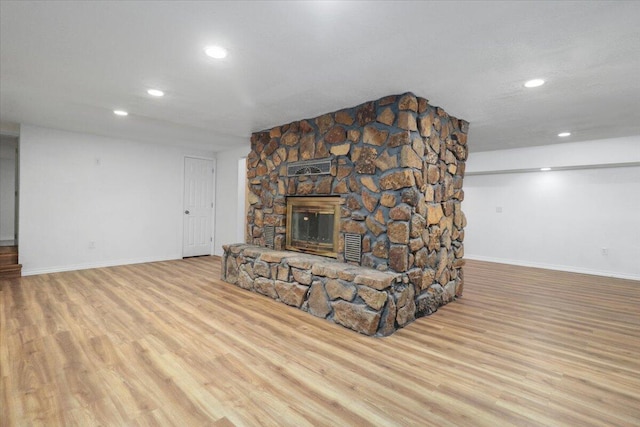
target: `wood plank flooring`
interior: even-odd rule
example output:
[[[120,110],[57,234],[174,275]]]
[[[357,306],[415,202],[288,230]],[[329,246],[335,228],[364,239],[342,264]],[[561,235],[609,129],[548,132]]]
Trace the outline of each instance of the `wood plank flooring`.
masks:
[[[367,337],[219,280],[219,258],[201,258],[33,276],[0,281],[0,426],[244,426],[639,426],[640,418],[640,282],[470,261],[465,268],[465,296],[386,338]]]

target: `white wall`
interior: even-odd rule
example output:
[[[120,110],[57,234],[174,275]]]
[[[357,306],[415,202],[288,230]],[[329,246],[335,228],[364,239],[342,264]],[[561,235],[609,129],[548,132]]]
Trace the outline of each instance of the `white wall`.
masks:
[[[214,158],[213,152],[158,145],[23,125],[21,129],[20,154],[20,261],[25,275],[112,265],[180,258],[182,254],[182,217],[184,155]]]
[[[250,151],[250,145],[248,141],[245,146],[230,150],[222,151],[216,153],[218,171],[216,185],[216,227],[214,247],[214,255],[223,255],[222,245],[235,243],[239,243],[244,240],[238,236],[240,227],[244,227],[245,218],[243,213],[239,207],[239,195],[244,194],[244,189],[239,188],[238,183],[239,172],[240,159],[247,156]]]
[[[639,158],[640,136],[628,144],[625,159],[629,160],[626,167],[612,167],[598,163],[597,151],[578,162],[572,153],[586,153],[593,143],[549,147],[545,156],[544,147],[479,153],[464,183],[465,197],[463,208],[468,220],[465,236],[465,256],[468,258],[626,278],[640,279],[640,165],[633,161]],[[548,165],[551,160],[556,167],[585,167],[580,169],[556,170],[545,172],[523,172],[503,173],[510,157],[520,159],[520,166],[529,169]],[[602,152],[619,141],[600,142]],[[484,156],[488,161],[480,162]]]

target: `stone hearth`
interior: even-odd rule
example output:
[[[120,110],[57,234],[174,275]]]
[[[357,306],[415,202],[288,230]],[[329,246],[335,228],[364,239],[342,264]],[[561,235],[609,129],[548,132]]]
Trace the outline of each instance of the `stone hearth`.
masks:
[[[374,329],[352,328],[367,334],[386,335],[417,317],[428,314],[461,294],[463,289],[463,239],[466,220],[460,206],[464,196],[462,186],[467,154],[467,122],[448,115],[443,109],[429,105],[426,99],[408,93],[369,102],[350,108],[254,133],[251,139],[251,152],[247,158],[248,198],[250,204],[247,220],[247,242],[253,246],[232,246],[225,248],[225,276],[228,281],[260,292],[268,281],[277,281],[297,286],[309,286],[300,304],[290,304],[349,327],[336,319],[336,307],[345,307],[341,302],[360,305],[364,311],[375,310],[359,292],[361,284],[347,280],[342,285],[356,289],[357,296],[332,300],[326,286],[335,286],[336,278],[318,274],[311,269],[292,268],[288,260],[301,255],[293,252],[268,266],[277,273],[268,277],[255,273],[254,264],[264,262],[254,249],[271,245],[279,254],[284,249],[286,230],[286,202],[288,196],[340,196],[344,202],[341,206],[337,261],[321,257],[324,263],[342,264],[346,272],[355,267],[354,262],[344,263],[345,233],[355,234],[361,237],[362,255],[356,267],[370,269],[371,274],[389,273],[403,290],[392,287],[373,290],[387,294],[383,304],[377,311],[381,318],[394,306],[398,311],[398,300],[412,299],[413,314],[399,318],[397,312],[392,327],[385,323]],[[325,174],[309,176],[288,176],[287,165],[297,162],[330,159],[330,170]],[[301,284],[291,272],[286,280],[276,278],[279,267],[306,271],[311,277],[308,284]],[[309,298],[319,295],[324,297],[329,311],[310,309]],[[275,288],[266,295],[283,300]],[[235,268],[238,278],[233,281]]]

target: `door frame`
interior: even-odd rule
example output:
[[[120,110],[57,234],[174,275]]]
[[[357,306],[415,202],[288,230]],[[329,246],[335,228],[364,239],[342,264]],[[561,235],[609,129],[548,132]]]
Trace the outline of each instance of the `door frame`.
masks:
[[[214,255],[214,249],[216,229],[216,189],[217,167],[217,159],[214,157],[208,157],[184,154],[182,161],[182,188],[183,196],[180,211],[180,215],[181,223],[180,227],[181,231],[180,236],[181,248],[180,252],[181,254],[181,258],[184,258],[184,237],[185,233],[184,218],[184,209],[186,197],[185,192],[185,170],[186,172],[185,164],[187,158],[202,160],[212,161],[213,165],[212,184],[212,190],[213,192],[212,197],[211,240],[209,248],[209,255]]]

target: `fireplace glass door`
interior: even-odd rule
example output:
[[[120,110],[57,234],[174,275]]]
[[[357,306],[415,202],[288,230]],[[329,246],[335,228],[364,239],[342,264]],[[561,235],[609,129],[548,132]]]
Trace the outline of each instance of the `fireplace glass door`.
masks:
[[[286,243],[287,249],[333,257],[337,257],[337,241],[339,222],[339,207],[341,199],[333,197],[296,197],[287,199],[287,234]]]

